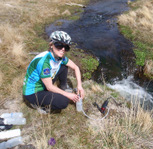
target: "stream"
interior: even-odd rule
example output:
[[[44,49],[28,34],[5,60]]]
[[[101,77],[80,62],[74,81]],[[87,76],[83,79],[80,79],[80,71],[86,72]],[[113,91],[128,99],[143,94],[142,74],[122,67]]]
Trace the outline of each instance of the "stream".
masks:
[[[92,0],[86,8],[81,8],[85,10],[81,15],[79,20],[72,21],[68,20],[57,20],[52,24],[46,27],[46,32],[49,37],[50,33],[56,30],[62,30],[68,33],[72,37],[72,41],[77,44],[78,48],[80,48],[93,54],[98,58],[100,64],[98,68],[94,73],[92,79],[102,84],[104,79],[108,87],[120,93],[124,97],[128,100],[135,98],[145,102],[151,109],[153,105],[153,89],[150,87],[153,86],[153,82],[151,80],[150,82],[144,81],[135,77],[134,76],[136,70],[135,65],[135,55],[133,51],[133,47],[132,43],[123,36],[119,31],[117,23],[117,16],[130,9],[127,4],[127,0]],[[61,25],[56,25],[60,22]]]

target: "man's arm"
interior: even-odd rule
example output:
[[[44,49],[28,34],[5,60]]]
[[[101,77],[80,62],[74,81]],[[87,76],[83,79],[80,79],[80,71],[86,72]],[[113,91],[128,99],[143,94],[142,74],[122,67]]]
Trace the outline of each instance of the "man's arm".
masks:
[[[64,96],[65,96],[74,102],[77,102],[79,99],[77,95],[73,93],[69,93],[64,91],[65,90],[62,90],[54,85],[53,86],[52,80],[49,76],[48,78],[43,78],[41,79],[45,86],[47,90],[52,92],[62,94]]]
[[[75,71],[75,75],[77,80],[77,87],[78,91],[77,94],[81,96],[82,100],[84,97],[84,90],[82,86],[81,75],[79,67],[71,60],[69,59],[68,63],[65,65],[67,66],[74,70]]]

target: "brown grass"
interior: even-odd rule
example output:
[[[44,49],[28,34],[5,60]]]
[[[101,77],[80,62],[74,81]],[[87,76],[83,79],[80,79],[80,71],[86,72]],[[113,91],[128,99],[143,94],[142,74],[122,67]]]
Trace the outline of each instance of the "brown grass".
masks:
[[[144,71],[145,74],[147,75],[148,74],[152,76],[153,76],[153,61],[151,60],[147,60],[145,64]]]
[[[143,0],[139,0],[132,3],[130,3],[132,9],[127,13],[123,14],[118,17],[118,22],[120,25],[127,26],[131,29],[132,33],[131,38],[136,46],[135,47],[142,51],[146,54],[145,59],[146,60],[144,64],[144,75],[147,77],[152,79],[153,77],[153,68],[151,67],[153,62],[153,48],[152,44],[153,38],[153,2],[152,0],[148,0],[144,1]],[[143,59],[140,55],[140,58],[137,54],[138,59]],[[139,43],[138,45],[135,43]],[[129,35],[128,35],[129,37],[131,36]],[[124,33],[127,34],[129,33]],[[130,32],[129,34],[131,34]],[[141,65],[143,65],[142,63]]]
[[[125,107],[118,114],[118,112],[108,119],[109,118],[104,119],[101,123],[101,121],[94,121],[88,120],[88,125],[90,129],[89,129],[94,137],[95,138],[100,135],[101,139],[97,142],[99,142],[101,146],[105,146],[106,149],[115,148],[115,149],[126,148],[132,148],[139,149],[144,147],[145,148],[149,148],[151,149],[153,147],[153,143],[150,141],[153,139],[153,135],[149,133],[152,132],[153,128],[152,118],[150,112],[144,112],[144,111],[140,106],[136,107],[135,106],[130,109],[130,110]]]
[[[0,70],[0,87],[2,85],[3,79],[3,74]]]
[[[132,7],[135,7],[139,6],[139,8],[135,10],[130,10],[130,12],[126,14],[122,14],[120,17],[119,15],[118,22],[121,24],[125,26],[129,26],[132,30],[139,31],[140,31],[139,36],[137,38],[150,43],[151,42],[150,39],[153,39],[153,4],[152,0],[148,0],[144,1],[143,0],[139,0],[138,2],[133,4],[134,6]],[[141,6],[140,4],[141,2]]]

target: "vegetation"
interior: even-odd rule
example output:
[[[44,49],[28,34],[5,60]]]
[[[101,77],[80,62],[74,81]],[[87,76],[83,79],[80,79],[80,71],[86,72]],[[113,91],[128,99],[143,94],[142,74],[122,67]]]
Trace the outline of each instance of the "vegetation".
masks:
[[[153,66],[153,42],[152,44],[153,34],[153,4],[152,0],[147,0],[145,1],[141,0],[137,0],[137,1],[130,3],[132,2],[129,2],[130,6],[132,9],[128,12],[125,13],[118,17],[118,22],[120,26],[121,31],[125,36],[125,37],[130,39],[133,43],[135,47],[135,49],[134,51],[136,55],[136,64],[140,66],[143,66],[143,71],[146,76],[150,78],[153,78],[153,67],[151,69],[151,66]]]
[[[84,70],[83,75],[84,78],[90,79],[92,74],[94,71],[95,69],[96,71],[96,67],[97,68],[99,64],[97,60],[90,56],[86,56],[84,59],[83,57],[81,61],[83,70]]]
[[[22,96],[22,84],[26,69],[33,56],[28,54],[29,52],[46,50],[48,42],[46,40],[47,38],[44,31],[44,26],[51,23],[60,18],[77,19],[82,10],[82,9],[77,6],[67,6],[66,3],[81,3],[85,5],[88,1],[83,0],[28,0],[0,0],[0,11],[1,15],[0,20],[0,50],[1,54],[0,69],[0,115],[5,112],[20,112],[22,111],[27,120],[27,124],[21,127],[22,135],[25,145],[31,144],[38,149],[61,148],[75,149],[83,148],[87,149],[100,148],[109,149],[114,148],[118,149],[123,148],[137,149],[144,148],[153,148],[153,126],[152,113],[144,110],[136,104],[126,103],[123,98],[119,96],[119,94],[109,89],[104,85],[100,85],[91,80],[87,80],[82,83],[85,90],[86,94],[83,104],[85,112],[90,116],[96,119],[104,116],[91,104],[95,101],[100,105],[109,97],[111,97],[109,104],[110,111],[108,117],[102,121],[95,121],[88,119],[81,113],[76,112],[74,104],[70,104],[67,109],[63,110],[60,114],[48,114],[44,115],[37,112],[37,110],[29,108],[23,101]],[[80,68],[84,73],[86,78],[90,78],[91,74],[98,64],[93,56],[84,54],[82,50],[75,50],[75,46],[71,49],[71,53],[67,53],[71,58],[74,54],[74,61],[77,62],[81,60]],[[142,49],[149,46],[151,51],[151,42],[144,38],[144,42],[137,43],[137,50]],[[48,141],[52,136],[56,141],[54,147],[48,145]],[[72,82],[73,86],[76,87],[76,80],[70,73],[69,78]],[[133,40],[136,41],[135,32],[130,27],[128,31],[132,32]],[[145,5],[144,1],[139,1],[135,5],[136,11],[138,10],[141,2]],[[147,61],[152,71],[152,61]],[[152,7],[149,0],[145,1]],[[71,16],[74,12],[77,17]],[[149,32],[146,37],[152,36]],[[123,24],[124,28],[126,28],[127,24]],[[145,57],[149,56],[145,53]]]
[[[85,112],[92,118],[96,119],[101,118],[102,114],[92,104],[95,100],[100,106],[108,97],[112,97],[109,101],[109,105],[110,111],[108,117],[102,121],[96,120],[92,120],[88,119],[84,116],[82,112],[80,113],[77,112],[74,104],[70,104],[67,109],[63,110],[61,114],[46,114],[48,115],[39,114],[37,110],[34,110],[23,106],[23,111],[28,117],[28,122],[29,130],[24,129],[24,135],[29,136],[30,144],[33,144],[38,149],[47,149],[51,147],[47,142],[52,137],[57,141],[53,148],[64,148],[77,149],[83,148],[87,149],[100,148],[108,149],[115,148],[119,149],[122,148],[135,149],[146,148],[151,149],[153,146],[152,142],[153,136],[152,137],[153,125],[152,118],[150,112],[144,111],[140,106],[134,106],[131,102],[129,108],[127,106],[127,102],[121,103],[123,100],[119,95],[115,97],[117,98],[115,103],[111,94],[116,94],[112,91],[107,89],[107,87],[99,85],[92,81],[87,80],[83,83],[86,93],[86,98],[84,99],[83,106]],[[73,82],[75,84],[74,78],[70,78]],[[119,106],[120,103],[122,106]]]

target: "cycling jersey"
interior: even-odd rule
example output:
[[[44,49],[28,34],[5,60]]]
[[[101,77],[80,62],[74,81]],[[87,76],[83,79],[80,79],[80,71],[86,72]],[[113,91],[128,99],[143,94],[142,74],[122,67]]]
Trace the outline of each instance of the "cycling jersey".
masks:
[[[41,79],[42,78],[46,78],[51,77],[53,79],[59,70],[62,64],[66,65],[68,62],[68,58],[66,57],[62,58],[62,60],[57,61],[49,51],[44,51],[46,52],[43,52],[38,55],[33,59],[28,67],[26,75],[24,79],[23,88],[23,95],[29,95],[39,92],[37,91],[41,91],[45,90],[45,87]]]

